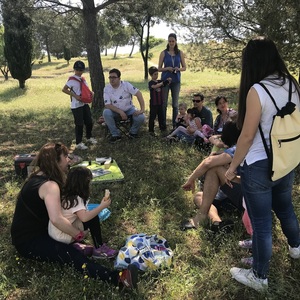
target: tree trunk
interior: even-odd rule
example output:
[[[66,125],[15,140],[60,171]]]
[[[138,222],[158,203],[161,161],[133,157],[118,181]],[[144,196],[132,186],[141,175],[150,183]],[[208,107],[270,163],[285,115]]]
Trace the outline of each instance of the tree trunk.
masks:
[[[117,54],[118,44],[115,48],[114,54],[113,58],[115,59]]]
[[[147,20],[147,25],[146,23],[147,29],[147,33],[145,46],[146,48],[145,52],[144,67],[144,79],[147,80],[148,78],[148,65],[149,49],[149,44],[150,28],[150,22],[151,18],[150,16]]]
[[[48,37],[46,37],[46,41],[44,42],[46,42],[45,47],[46,45],[46,50],[49,64],[51,61],[51,56],[50,52],[49,45]]]
[[[92,104],[92,108],[102,110],[104,106],[103,99],[103,91],[105,84],[103,69],[100,52],[99,42],[96,27],[97,29],[97,12],[93,4],[92,6],[93,1],[82,1],[84,5],[83,6],[83,17],[85,28],[86,47],[89,67],[90,74],[91,86],[95,96]]]
[[[17,80],[19,81],[19,88],[24,89],[25,87],[25,80],[21,79]]]
[[[133,40],[132,45],[131,51],[129,55],[129,57],[133,57],[132,56],[134,50],[135,44],[135,40]]]

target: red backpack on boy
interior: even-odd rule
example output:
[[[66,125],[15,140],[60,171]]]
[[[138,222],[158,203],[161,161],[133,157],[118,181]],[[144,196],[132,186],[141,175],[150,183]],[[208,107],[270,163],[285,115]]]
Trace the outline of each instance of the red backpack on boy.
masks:
[[[81,77],[81,80],[77,78],[72,76],[73,77],[69,77],[69,80],[75,80],[79,82],[80,82],[81,96],[81,101],[85,103],[91,103],[93,100],[93,94],[87,85],[84,83],[85,81],[84,77]]]

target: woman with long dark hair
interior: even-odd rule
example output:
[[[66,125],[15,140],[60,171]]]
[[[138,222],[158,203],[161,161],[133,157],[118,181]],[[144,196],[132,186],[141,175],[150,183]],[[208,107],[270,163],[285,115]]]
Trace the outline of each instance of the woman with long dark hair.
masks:
[[[163,126],[166,130],[166,116],[167,112],[168,98],[169,90],[171,90],[173,112],[172,113],[172,122],[173,128],[176,128],[176,124],[175,120],[178,114],[178,104],[180,88],[181,76],[181,72],[186,70],[185,60],[183,51],[178,49],[177,41],[177,37],[175,33],[171,33],[168,37],[168,43],[165,50],[161,52],[159,59],[158,67],[158,71],[162,73],[161,80],[164,81],[171,77],[171,83],[163,87],[163,99],[164,119]]]
[[[290,81],[292,88],[292,102],[296,104],[296,109],[300,110],[300,88],[296,81],[289,72],[273,41],[265,37],[258,37],[250,40],[243,51],[238,116],[237,122],[241,132],[233,160],[226,174],[227,184],[231,185],[231,181],[235,178],[237,168],[241,163],[241,180],[242,190],[253,229],[253,264],[251,269],[234,268],[230,270],[232,276],[239,282],[256,290],[261,291],[268,287],[268,279],[269,265],[272,253],[272,209],[280,221],[283,232],[287,239],[290,256],[295,259],[300,258],[300,249],[299,224],[292,203],[292,190],[294,175],[294,171],[275,181],[270,180],[268,167],[269,163],[258,127],[261,125],[263,134],[268,146],[270,146],[269,134],[272,124],[273,117],[277,111],[270,97],[259,83],[263,83],[274,97],[278,108],[284,107],[288,100],[289,88]]]
[[[68,170],[69,163],[68,154],[68,150],[62,143],[46,143],[40,150],[37,156],[35,170],[24,184],[18,196],[11,229],[12,242],[19,254],[23,257],[43,262],[51,262],[58,263],[62,265],[68,264],[74,267],[78,271],[82,273],[86,271],[90,277],[97,278],[121,287],[132,288],[136,287],[137,277],[137,269],[134,265],[129,265],[128,269],[120,272],[116,270],[112,271],[89,259],[80,251],[71,245],[59,242],[51,238],[48,233],[48,226],[49,220],[59,229],[73,237],[75,241],[81,241],[84,237],[85,233],[75,227],[62,215],[61,204],[61,192],[65,184],[65,174]],[[85,270],[81,267],[85,265]]]

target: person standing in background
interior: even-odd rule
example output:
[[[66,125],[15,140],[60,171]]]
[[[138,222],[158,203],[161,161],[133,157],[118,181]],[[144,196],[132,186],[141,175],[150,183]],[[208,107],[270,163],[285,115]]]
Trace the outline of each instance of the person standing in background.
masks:
[[[181,72],[186,70],[185,60],[183,51],[178,49],[177,41],[177,37],[175,33],[170,33],[168,37],[168,42],[167,46],[165,50],[161,52],[159,59],[158,67],[158,71],[162,73],[161,80],[164,81],[168,79],[166,78],[171,78],[172,80],[170,84],[163,87],[163,96],[164,102],[163,106],[164,110],[164,127],[166,127],[166,119],[168,100],[169,90],[171,90],[173,112],[172,113],[172,122],[173,128],[176,128],[175,120],[178,113],[178,104],[180,88],[181,80]]]
[[[81,101],[81,84],[86,84],[87,86],[86,80],[82,79],[82,75],[85,69],[85,64],[81,61],[76,61],[74,64],[74,76],[71,76],[63,87],[62,91],[71,97],[71,110],[74,117],[75,129],[76,145],[76,149],[81,150],[85,150],[89,148],[82,142],[83,136],[83,129],[85,124],[86,130],[86,135],[87,143],[93,144],[97,144],[97,140],[92,137],[93,120],[92,119],[91,112],[89,104],[85,103]]]

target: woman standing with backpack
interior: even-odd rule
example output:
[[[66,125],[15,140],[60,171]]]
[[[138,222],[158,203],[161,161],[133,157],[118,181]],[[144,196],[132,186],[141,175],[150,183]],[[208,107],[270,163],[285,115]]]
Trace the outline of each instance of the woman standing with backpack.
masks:
[[[258,291],[264,291],[268,286],[268,278],[269,266],[272,253],[272,209],[280,221],[283,232],[287,239],[290,256],[295,259],[300,258],[300,249],[299,224],[292,203],[292,191],[294,175],[294,171],[275,181],[271,180],[269,174],[269,161],[258,128],[260,124],[268,146],[270,145],[269,134],[273,121],[273,117],[277,111],[270,97],[259,83],[263,83],[274,97],[277,105],[280,108],[286,105],[289,97],[289,83],[292,82],[292,102],[296,104],[296,109],[300,110],[300,88],[296,81],[290,74],[273,41],[265,37],[258,37],[249,41],[243,52],[238,117],[238,125],[242,130],[238,140],[235,154],[232,162],[226,173],[227,184],[231,185],[230,181],[235,178],[237,167],[242,163],[241,174],[242,190],[253,229],[253,264],[251,269],[232,268],[230,272],[235,280]]]

